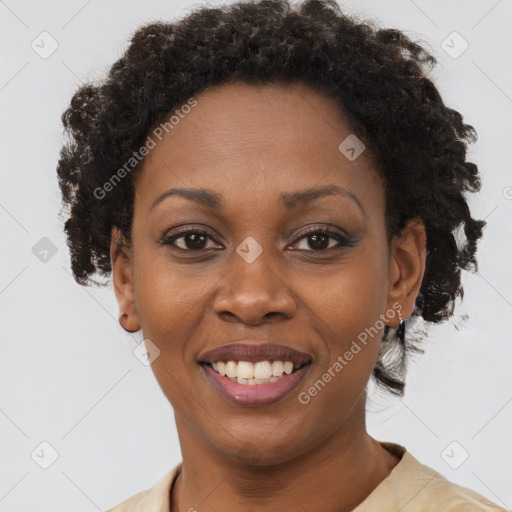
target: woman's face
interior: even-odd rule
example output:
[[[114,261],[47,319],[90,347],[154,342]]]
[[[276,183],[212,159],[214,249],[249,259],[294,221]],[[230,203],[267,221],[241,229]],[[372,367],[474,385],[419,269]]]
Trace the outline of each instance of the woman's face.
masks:
[[[302,85],[267,85],[259,87],[238,83],[212,88],[196,97],[195,107],[180,111],[179,121],[164,134],[147,156],[136,184],[132,237],[134,249],[124,257],[113,242],[112,253],[116,294],[132,331],[141,327],[144,336],[161,351],[151,366],[162,390],[172,404],[183,449],[193,449],[241,458],[251,449],[263,463],[291,460],[340,432],[364,432],[364,390],[376,360],[384,324],[397,326],[396,303],[402,303],[404,319],[411,310],[424,272],[413,242],[401,251],[386,244],[384,185],[365,152],[353,161],[351,151],[343,153],[338,146],[352,133],[332,100]],[[210,370],[199,362],[206,351],[241,340],[254,344],[264,342],[283,345],[307,354],[310,360],[293,388],[270,403],[234,403],[214,384]],[[193,198],[190,192],[204,189],[215,201],[206,201],[206,192]],[[294,194],[327,188],[323,193]],[[180,189],[183,193],[164,195],[171,189]]]

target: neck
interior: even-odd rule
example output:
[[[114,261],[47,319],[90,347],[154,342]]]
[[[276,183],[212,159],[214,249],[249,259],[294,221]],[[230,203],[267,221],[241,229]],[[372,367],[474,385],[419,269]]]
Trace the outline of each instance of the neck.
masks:
[[[211,512],[227,512],[245,510],[256,512],[279,508],[288,509],[321,510],[325,512],[339,512],[352,510],[364,500],[382,480],[388,476],[398,460],[367,434],[364,423],[364,406],[363,402],[363,424],[351,421],[344,425],[330,437],[308,451],[281,463],[269,465],[253,465],[241,462],[211,449],[186,435],[185,425],[176,418],[183,458],[182,470],[174,484],[171,500],[171,512],[182,512],[205,509]]]

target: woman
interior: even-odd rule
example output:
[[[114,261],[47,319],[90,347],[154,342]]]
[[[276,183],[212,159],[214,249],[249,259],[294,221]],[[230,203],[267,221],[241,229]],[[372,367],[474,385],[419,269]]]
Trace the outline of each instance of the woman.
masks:
[[[466,148],[476,135],[460,114],[444,105],[426,70],[436,60],[399,31],[364,25],[342,14],[334,1],[310,0],[292,8],[286,1],[268,1],[199,9],[177,23],[155,23],[139,28],[124,56],[113,65],[104,83],[80,87],[62,118],[71,139],[63,148],[58,168],[59,184],[70,215],[65,224],[75,280],[85,286],[93,274],[112,275],[122,327],[129,332],[143,331],[147,358],[160,386],[173,407],[183,460],[153,487],[130,498],[111,511],[321,510],[325,512],[503,510],[475,492],[454,484],[420,462],[401,445],[373,440],[365,430],[366,387],[370,377],[393,394],[403,394],[406,353],[418,349],[407,327],[414,318],[437,324],[452,316],[454,301],[462,292],[459,272],[476,267],[475,252],[485,222],[473,219],[463,193],[480,190],[478,168],[466,159]]]

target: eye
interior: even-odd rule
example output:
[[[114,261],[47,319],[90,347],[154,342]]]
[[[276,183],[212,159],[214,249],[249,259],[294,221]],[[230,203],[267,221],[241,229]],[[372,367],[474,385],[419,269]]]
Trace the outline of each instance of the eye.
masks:
[[[314,228],[309,229],[302,233],[300,237],[293,245],[303,242],[303,246],[295,249],[299,250],[304,250],[309,252],[314,251],[326,251],[332,249],[337,249],[356,245],[348,237],[332,230],[324,228],[312,227]]]
[[[214,243],[213,247],[208,245],[209,241],[215,242],[214,238],[207,231],[196,229],[189,229],[185,230],[182,230],[172,235],[165,235],[161,241],[162,245],[170,245],[184,251],[192,252],[205,250],[215,248],[219,248],[219,244]]]
[[[291,246],[295,250],[300,250],[308,252],[324,252],[334,249],[339,249],[354,246],[355,242],[348,237],[340,233],[327,228],[312,227],[302,232],[299,237]],[[206,251],[210,249],[221,249],[224,247],[217,242],[213,234],[206,230],[200,229],[192,229],[190,227],[175,231],[171,236],[167,234],[159,241],[163,245],[169,245],[181,251],[190,252],[195,252]]]

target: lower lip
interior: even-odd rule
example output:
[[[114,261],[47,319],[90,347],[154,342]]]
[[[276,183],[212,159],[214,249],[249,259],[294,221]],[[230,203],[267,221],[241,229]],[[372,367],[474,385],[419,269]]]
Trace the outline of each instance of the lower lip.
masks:
[[[244,385],[236,383],[214,371],[208,364],[201,364],[201,365],[207,376],[226,398],[237,405],[250,406],[259,406],[272,404],[278,401],[296,387],[303,378],[310,367],[310,362],[298,370],[290,374],[283,377],[276,382],[264,384]]]

